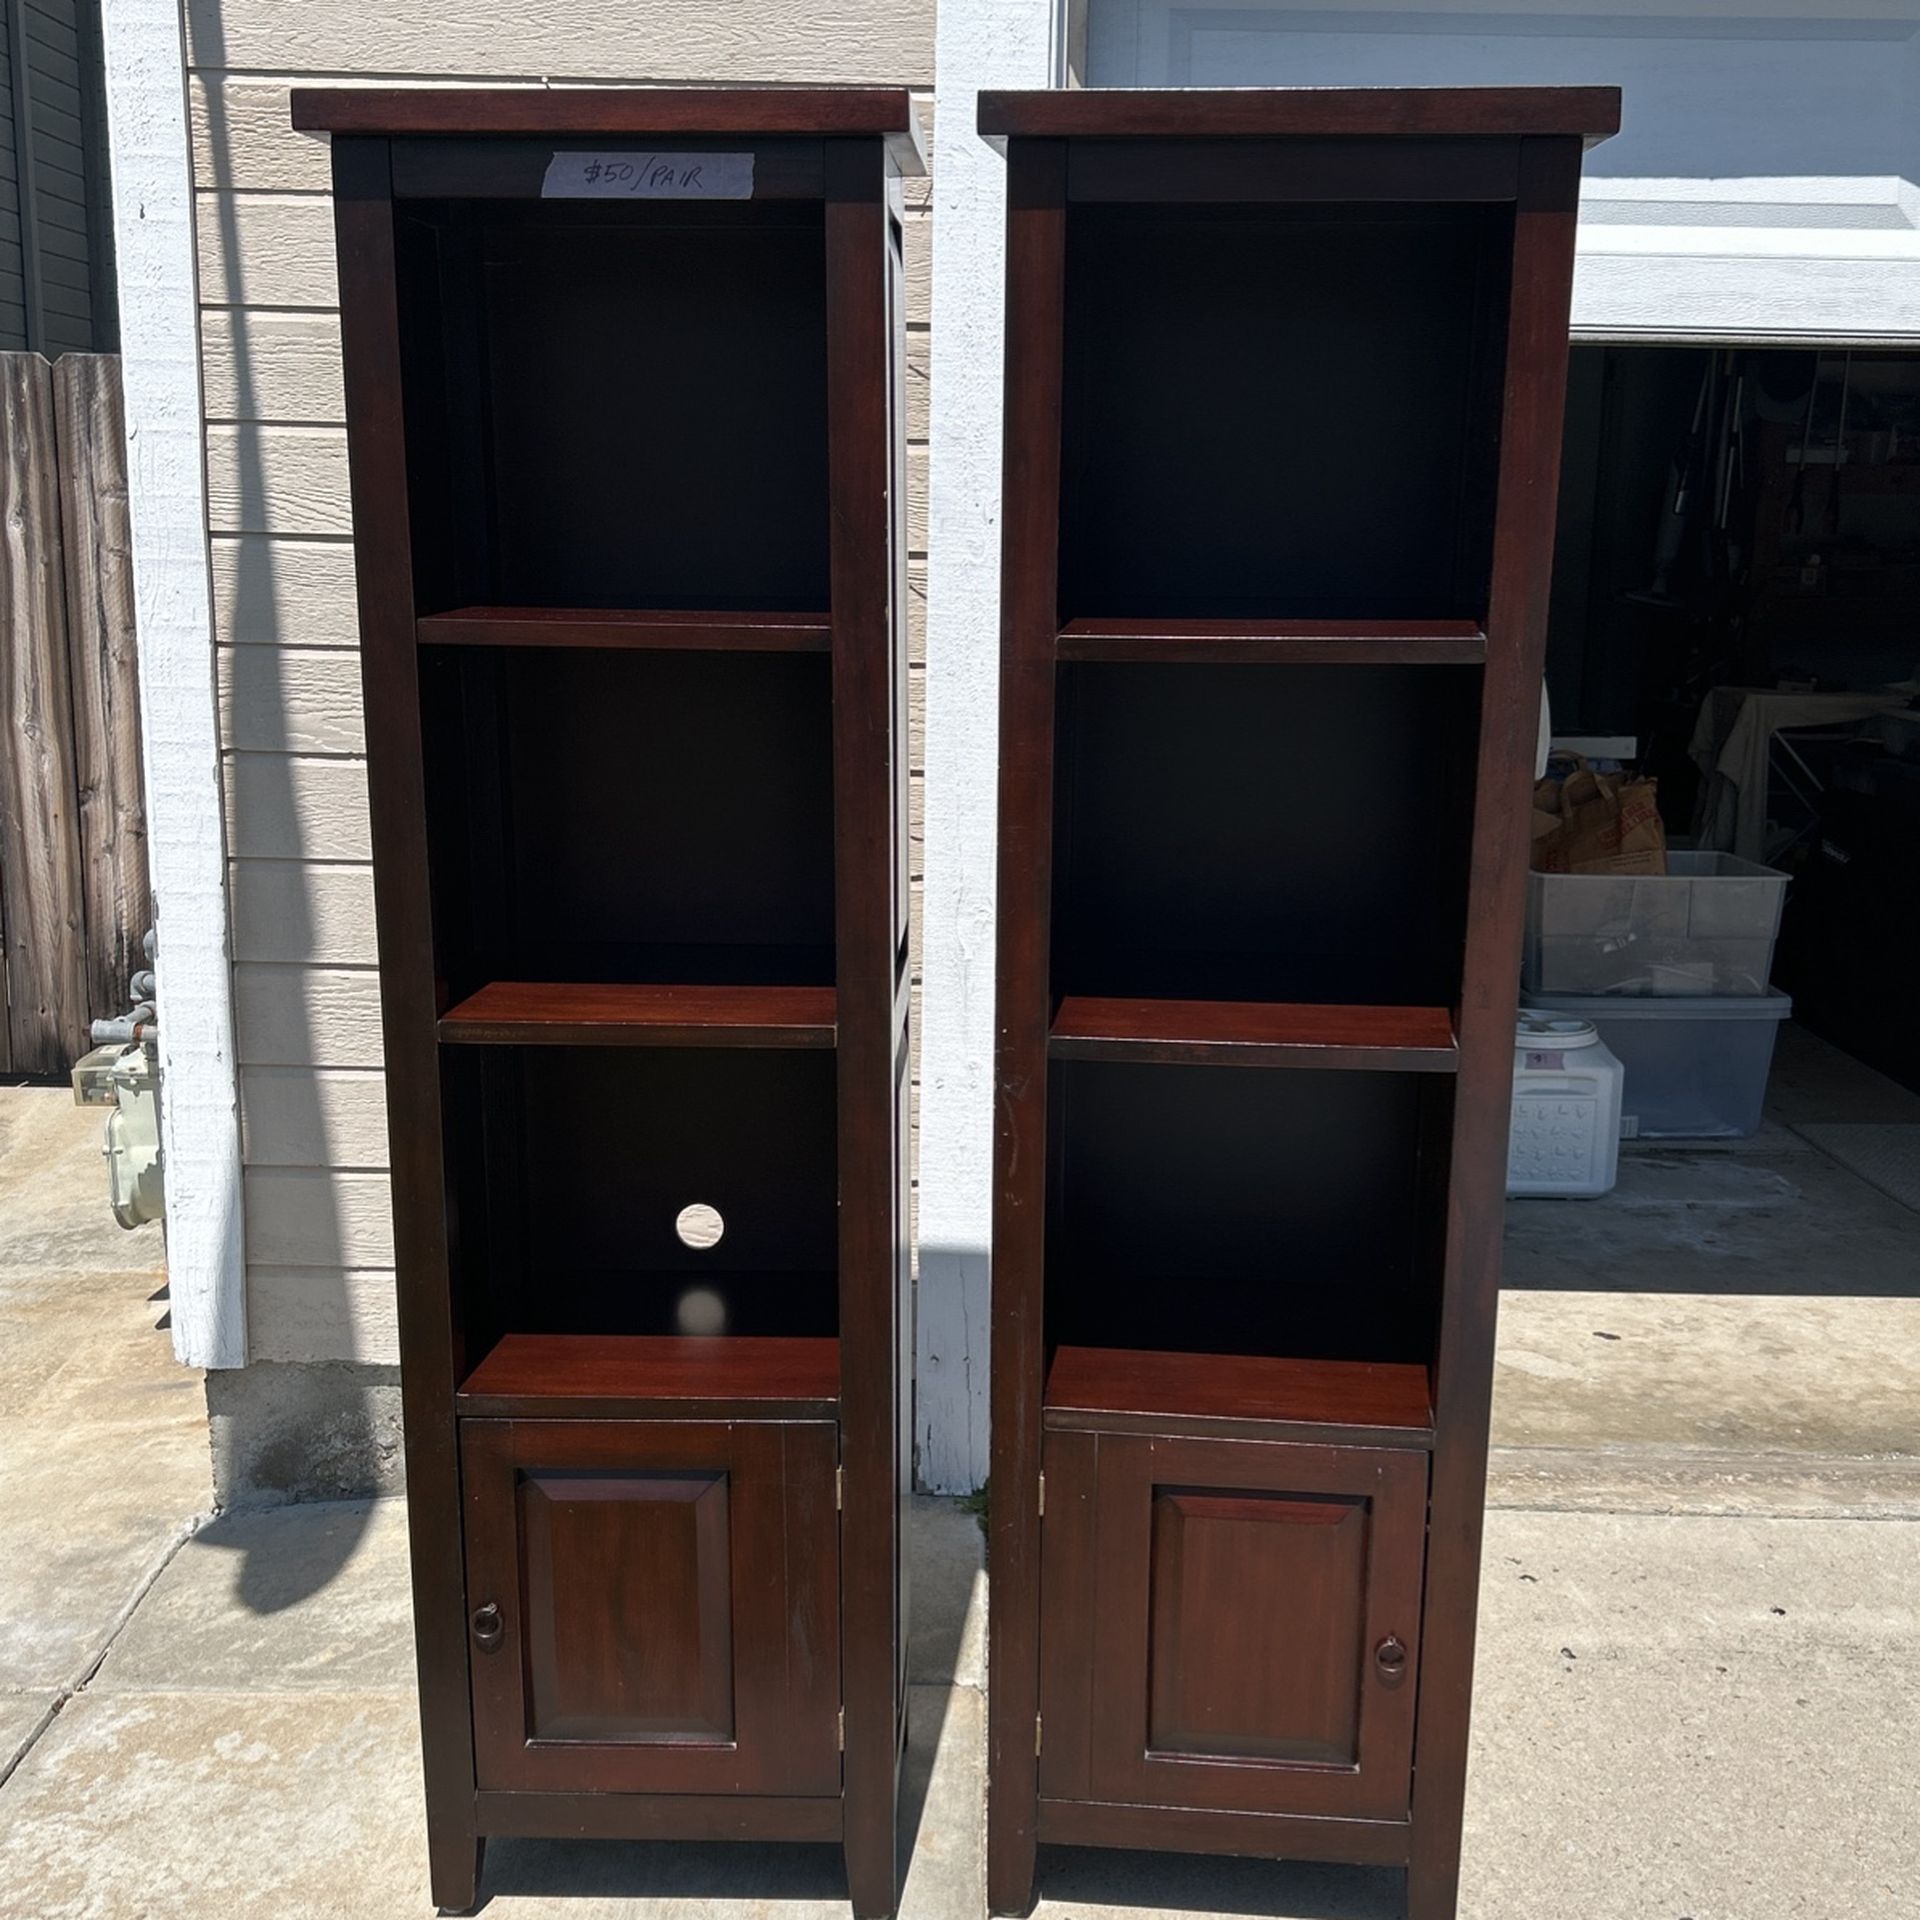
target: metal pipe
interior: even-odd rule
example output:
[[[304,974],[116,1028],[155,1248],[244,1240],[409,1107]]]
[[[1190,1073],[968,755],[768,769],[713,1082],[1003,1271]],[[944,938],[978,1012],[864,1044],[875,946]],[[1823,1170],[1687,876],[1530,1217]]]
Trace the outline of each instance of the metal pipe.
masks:
[[[112,1019],[95,1020],[91,1027],[91,1039],[95,1045],[120,1044],[146,1041],[156,1037],[159,1030],[155,1007],[149,1002],[134,1006],[128,1014]]]

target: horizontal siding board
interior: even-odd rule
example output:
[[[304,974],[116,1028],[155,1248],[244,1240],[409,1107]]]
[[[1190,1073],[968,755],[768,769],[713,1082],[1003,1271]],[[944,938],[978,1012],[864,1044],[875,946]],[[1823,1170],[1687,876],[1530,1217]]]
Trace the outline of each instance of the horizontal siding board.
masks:
[[[40,266],[43,286],[52,289],[64,289],[78,294],[84,299],[90,287],[90,275],[84,251],[84,236],[78,229],[66,230],[54,227],[43,232]],[[47,246],[45,242],[49,233],[58,233],[70,241],[79,240],[79,255]]]
[[[28,48],[44,51],[63,64],[60,71],[70,77],[77,65],[78,55],[77,36],[72,18],[57,16],[31,4],[29,0],[18,0]]]
[[[806,7],[740,6],[736,0],[691,0],[666,8],[654,0],[608,0],[593,9],[544,7],[519,10],[507,28],[495,0],[446,0],[432,9],[376,4],[315,5],[312,0],[255,0],[241,8],[226,0],[187,0],[188,64],[196,71],[245,70],[282,73],[470,76],[487,80],[508,66],[523,77],[664,82],[928,85],[933,79],[933,0],[820,0]]]
[[[330,145],[327,136],[295,132],[291,124],[290,90],[294,84],[325,84],[324,80],[269,78],[216,73],[193,75],[188,86],[194,186],[261,192],[327,193],[331,186]],[[488,79],[488,87],[517,86],[538,88],[538,79]],[[427,81],[414,79],[408,85],[474,85],[473,80]]]
[[[85,229],[56,223],[42,228],[40,236],[42,258],[85,261],[91,256]],[[0,230],[10,222],[17,226],[17,217],[10,213],[0,213]]]
[[[311,1363],[339,1362],[391,1366],[399,1363],[394,1271],[387,1269],[317,1269],[253,1266],[247,1276],[249,1354],[253,1361]]]
[[[42,304],[49,313],[71,318],[84,320],[88,316],[89,306],[85,295],[70,289],[48,284],[42,279]]]
[[[365,762],[348,758],[309,759],[269,753],[239,753],[225,756],[225,790],[229,852],[237,860],[303,861],[312,863],[363,862],[371,859]]]
[[[378,974],[371,969],[242,964],[234,969],[236,1046],[242,1064],[299,1067],[380,1068],[384,1059]]]
[[[318,1169],[249,1167],[244,1174],[246,1256],[250,1264],[312,1268],[380,1268],[395,1264],[389,1180],[386,1174]]]
[[[226,308],[204,310],[201,324],[204,401],[207,418],[214,422],[276,422],[336,425],[345,421],[338,321],[336,314],[265,312]]]
[[[351,531],[345,428],[243,424],[209,427],[206,437],[209,524],[214,533],[273,533],[293,536],[348,535]]]
[[[194,76],[189,87],[192,174],[196,188],[326,192],[331,186],[330,143],[325,137],[294,132],[292,126],[288,83],[220,77]]]
[[[905,353],[906,378],[905,382],[907,437],[912,444],[925,444],[930,436],[930,333],[910,330],[907,335]]]
[[[50,70],[46,63],[34,59],[30,53],[26,68],[30,75],[36,113],[44,106],[56,115],[63,115],[76,119],[82,110],[79,88],[71,79]]]
[[[394,1271],[382,1268],[311,1268],[252,1265],[247,1276],[249,1354],[253,1361],[303,1363],[345,1362],[366,1365],[396,1365],[399,1361]]]
[[[242,1068],[240,1083],[244,1157],[248,1166],[263,1166],[384,1170],[388,1161],[384,1075],[377,1071],[260,1066]]]
[[[929,325],[931,309],[931,215],[909,213],[902,226],[905,303],[903,319],[910,326]]]
[[[37,63],[28,63],[35,97],[33,119],[37,158],[85,178],[85,129],[80,116],[55,100],[56,89],[62,101],[70,84],[64,76],[54,76]]]
[[[331,201],[325,197],[201,191],[196,197],[196,222],[201,303],[208,305],[334,309],[338,302]]]
[[[371,869],[365,866],[313,866],[291,861],[245,860],[229,863],[235,960],[323,965],[370,966],[377,964]]]
[[[37,50],[44,51],[64,60],[66,72],[72,73],[77,66],[78,39],[72,6],[36,4],[36,0],[12,0],[12,8],[16,13],[30,56]]]
[[[347,543],[286,540],[254,535],[227,537],[215,535],[210,547],[216,639],[223,645],[270,645],[286,649],[357,647],[359,636],[352,549]]]
[[[222,745],[243,752],[325,755],[365,753],[365,734],[360,667],[357,652],[291,650],[263,647],[221,647],[217,659]]]
[[[92,345],[93,331],[89,315],[61,312],[49,302],[44,315],[44,336],[41,349],[52,359],[66,353],[89,351]]]

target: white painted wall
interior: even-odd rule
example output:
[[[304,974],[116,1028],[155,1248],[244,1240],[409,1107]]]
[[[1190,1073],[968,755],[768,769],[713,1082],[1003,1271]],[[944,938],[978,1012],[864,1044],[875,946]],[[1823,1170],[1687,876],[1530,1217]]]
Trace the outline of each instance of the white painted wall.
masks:
[[[1060,82],[1064,36],[1050,0],[943,0],[937,16],[932,333],[933,422],[929,490],[926,879],[923,888],[925,1011],[922,1022],[917,1393],[918,1472],[927,1488],[957,1493],[981,1486],[987,1474],[988,1253],[991,1221],[995,838],[998,755],[999,505],[1005,208],[1005,161],[975,133],[975,96],[985,88],[1039,88]]]
[[[118,270],[149,862],[159,939],[157,970],[171,1328],[175,1352],[183,1363],[211,1368],[243,1366],[247,1358],[240,1142],[237,1110],[222,806],[202,456],[193,213],[180,18],[175,0],[113,0],[103,11],[103,41]]]

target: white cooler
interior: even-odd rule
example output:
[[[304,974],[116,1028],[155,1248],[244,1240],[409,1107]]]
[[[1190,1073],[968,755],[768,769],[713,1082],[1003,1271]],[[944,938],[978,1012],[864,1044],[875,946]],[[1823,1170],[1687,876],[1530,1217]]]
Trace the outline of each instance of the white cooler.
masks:
[[[1624,1070],[1590,1021],[1566,1014],[1522,1008],[1517,1021],[1507,1191],[1510,1196],[1592,1198],[1609,1193],[1616,1182]]]

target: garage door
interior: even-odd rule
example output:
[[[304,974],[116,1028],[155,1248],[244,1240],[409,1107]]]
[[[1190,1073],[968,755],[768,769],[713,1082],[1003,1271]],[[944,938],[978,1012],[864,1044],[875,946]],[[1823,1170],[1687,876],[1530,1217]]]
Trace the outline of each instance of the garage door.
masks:
[[[1588,156],[1574,304],[1576,338],[1899,343],[1920,336],[1920,3],[1859,0],[1847,10],[1760,0],[1580,12],[1560,0],[1496,10],[1459,4],[1377,8],[1287,0],[1089,0],[1082,78],[1097,86],[1618,84],[1624,91],[1623,132]]]

